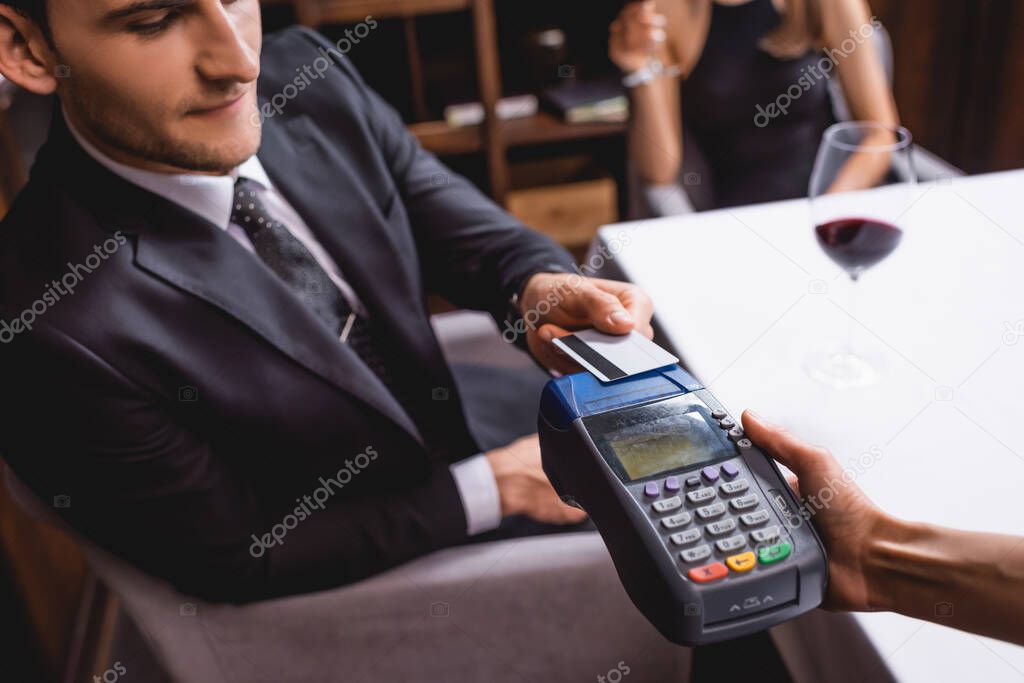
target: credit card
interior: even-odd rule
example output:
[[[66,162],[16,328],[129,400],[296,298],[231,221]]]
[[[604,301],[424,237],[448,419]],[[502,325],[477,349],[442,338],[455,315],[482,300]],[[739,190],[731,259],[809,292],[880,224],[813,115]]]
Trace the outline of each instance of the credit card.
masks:
[[[635,330],[625,335],[606,334],[593,329],[588,329],[555,339],[554,343],[563,351],[601,381],[611,382],[654,369],[678,363],[679,359]]]

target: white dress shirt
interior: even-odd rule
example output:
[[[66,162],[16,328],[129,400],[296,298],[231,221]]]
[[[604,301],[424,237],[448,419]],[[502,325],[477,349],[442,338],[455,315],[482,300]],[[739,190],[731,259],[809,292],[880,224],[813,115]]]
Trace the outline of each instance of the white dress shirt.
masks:
[[[364,317],[368,316],[365,307],[346,280],[337,264],[321,246],[310,229],[286,199],[274,187],[256,155],[252,156],[227,175],[217,176],[197,174],[167,174],[139,169],[116,162],[90,144],[68,121],[70,131],[80,145],[99,163],[123,179],[179,205],[225,230],[246,249],[255,255],[255,250],[244,229],[230,221],[234,199],[234,184],[240,176],[256,182],[258,196],[269,213],[286,227],[310,252],[340,290],[356,313]],[[501,520],[500,498],[493,472],[485,456],[479,454],[450,465],[450,469],[465,511],[468,534],[473,535],[496,528]]]

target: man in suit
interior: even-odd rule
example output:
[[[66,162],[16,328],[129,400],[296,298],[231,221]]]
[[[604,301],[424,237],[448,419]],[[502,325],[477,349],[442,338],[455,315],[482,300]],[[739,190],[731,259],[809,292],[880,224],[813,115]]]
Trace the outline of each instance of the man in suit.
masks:
[[[522,515],[555,525],[578,522],[582,514],[560,503],[543,474],[535,436],[480,454],[424,307],[425,292],[437,292],[462,307],[484,310],[526,332],[519,341],[548,369],[573,369],[550,341],[570,328],[595,326],[611,333],[650,332],[651,302],[631,285],[578,277],[568,253],[515,221],[419,147],[393,110],[368,88],[336,47],[311,31],[293,29],[262,39],[258,0],[0,0],[0,73],[29,92],[58,95],[52,128],[26,186],[0,227],[0,366],[6,394],[0,452],[17,474],[87,537],[190,593],[216,600],[245,601],[336,586],[493,529],[506,517]]]

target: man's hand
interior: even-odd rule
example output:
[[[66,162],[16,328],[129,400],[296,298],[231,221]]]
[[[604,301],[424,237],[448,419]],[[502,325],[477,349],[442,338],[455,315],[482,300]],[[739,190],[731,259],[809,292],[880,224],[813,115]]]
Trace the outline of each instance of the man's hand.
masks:
[[[822,538],[829,556],[829,586],[824,606],[830,609],[858,611],[867,611],[875,608],[869,590],[868,561],[873,542],[883,536],[883,530],[894,525],[895,521],[874,504],[848,476],[844,479],[844,469],[828,450],[802,441],[784,429],[765,422],[751,411],[744,411],[742,419],[747,436],[767,453],[797,474],[789,482],[799,498],[804,498],[806,509],[813,514],[811,520]]]
[[[552,339],[569,334],[571,330],[592,327],[609,334],[625,334],[635,329],[649,338],[654,337],[651,322],[653,307],[650,298],[637,286],[627,283],[586,277],[576,274],[554,273],[539,273],[530,278],[523,291],[520,303],[520,309],[526,323],[527,345],[534,357],[546,367],[564,373],[580,371],[578,365],[553,345]]]
[[[520,439],[505,447],[492,450],[486,456],[494,473],[500,496],[502,516],[526,515],[537,521],[552,524],[574,524],[586,520],[586,513],[563,503],[557,495],[543,471],[538,436],[534,434]]]

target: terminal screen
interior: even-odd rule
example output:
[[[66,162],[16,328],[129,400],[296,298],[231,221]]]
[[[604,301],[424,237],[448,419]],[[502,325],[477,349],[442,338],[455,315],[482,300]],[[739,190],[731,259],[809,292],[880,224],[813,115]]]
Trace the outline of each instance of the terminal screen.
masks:
[[[731,456],[733,452],[696,409],[683,413],[677,413],[650,421],[632,425],[607,435],[606,440],[630,481]]]

